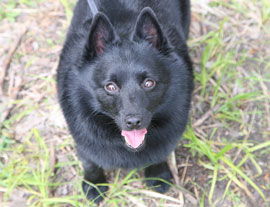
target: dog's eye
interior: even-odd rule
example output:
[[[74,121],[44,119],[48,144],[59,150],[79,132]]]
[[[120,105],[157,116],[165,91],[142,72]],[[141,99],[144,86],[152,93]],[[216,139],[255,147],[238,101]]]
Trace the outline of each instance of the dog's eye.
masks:
[[[143,87],[146,88],[150,89],[154,87],[156,83],[154,83],[156,82],[150,79],[146,79],[143,84]]]
[[[106,91],[110,93],[114,93],[119,91],[119,88],[115,83],[111,82],[106,85],[104,86],[106,87],[104,87]]]

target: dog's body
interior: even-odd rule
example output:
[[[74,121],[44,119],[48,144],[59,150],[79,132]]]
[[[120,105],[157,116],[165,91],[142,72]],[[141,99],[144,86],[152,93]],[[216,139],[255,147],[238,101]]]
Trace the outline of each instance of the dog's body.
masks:
[[[159,177],[170,181],[171,174],[166,163],[167,155],[176,147],[187,122],[193,83],[192,68],[187,49],[186,42],[188,35],[190,16],[189,0],[156,1],[152,0],[104,0],[96,1],[97,7],[100,13],[93,17],[86,0],[79,0],[76,6],[73,17],[61,56],[58,72],[58,92],[60,103],[70,130],[76,142],[79,156],[83,163],[86,180],[95,183],[107,182],[102,169],[125,168],[134,168],[149,165],[144,172],[147,177]],[[89,199],[93,198],[98,195],[98,191],[83,182],[83,188]],[[149,185],[162,184],[157,190],[161,192],[168,190],[168,185],[149,181]],[[106,187],[100,187],[100,191],[105,191]]]

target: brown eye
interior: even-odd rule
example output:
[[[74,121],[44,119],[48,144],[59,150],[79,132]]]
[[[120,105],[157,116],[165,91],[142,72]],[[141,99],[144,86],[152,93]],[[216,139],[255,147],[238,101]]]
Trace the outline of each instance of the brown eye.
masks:
[[[143,86],[145,87],[143,88],[147,88],[150,89],[154,87],[155,85],[155,81],[154,81],[150,79],[146,79],[144,82]]]
[[[118,92],[119,90],[118,86],[114,83],[111,82],[106,85],[104,86],[106,87],[104,87],[107,92],[112,93]]]

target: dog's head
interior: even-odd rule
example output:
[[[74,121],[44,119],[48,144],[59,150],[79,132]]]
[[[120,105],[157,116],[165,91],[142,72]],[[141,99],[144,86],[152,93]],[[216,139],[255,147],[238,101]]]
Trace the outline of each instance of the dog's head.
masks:
[[[168,61],[168,52],[170,47],[166,37],[153,11],[149,8],[145,8],[141,12],[137,19],[133,33],[130,38],[124,40],[119,37],[106,15],[101,13],[97,14],[93,20],[86,48],[87,55],[91,61],[83,67],[83,72],[81,74],[82,81],[87,81],[91,89],[91,105],[98,111],[112,118],[120,130],[122,135],[125,139],[127,146],[137,150],[142,145],[148,128],[151,124],[152,119],[154,115],[162,105],[164,101],[170,81],[170,65],[172,61]]]

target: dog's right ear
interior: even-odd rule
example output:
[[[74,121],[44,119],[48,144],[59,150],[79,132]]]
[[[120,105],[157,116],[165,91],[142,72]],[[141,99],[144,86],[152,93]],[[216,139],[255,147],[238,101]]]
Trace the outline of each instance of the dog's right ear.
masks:
[[[100,12],[94,17],[92,23],[89,36],[86,47],[88,52],[91,57],[97,56],[103,54],[104,50],[108,45],[116,43],[118,39],[118,38],[112,25],[110,21],[106,15]]]

